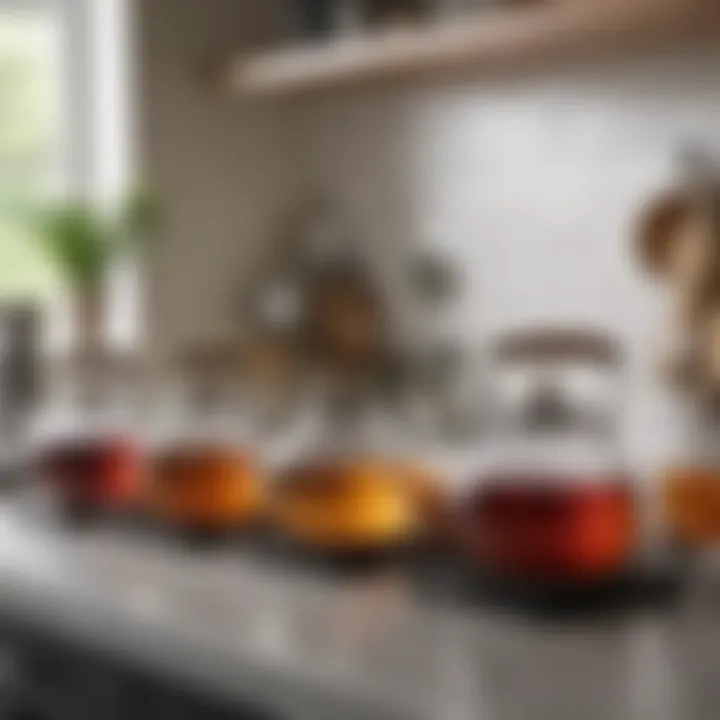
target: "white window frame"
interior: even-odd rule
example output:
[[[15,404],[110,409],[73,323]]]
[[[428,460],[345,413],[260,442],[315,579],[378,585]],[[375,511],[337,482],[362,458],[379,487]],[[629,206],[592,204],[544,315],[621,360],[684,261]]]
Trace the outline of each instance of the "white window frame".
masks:
[[[64,195],[92,198],[101,202],[113,200],[131,184],[134,174],[134,159],[130,102],[132,79],[131,55],[129,51],[133,0],[0,0],[0,10],[46,9],[54,14],[58,30],[58,79],[60,116],[57,125],[59,156],[57,162],[59,191]],[[120,336],[123,344],[136,342],[139,329],[137,301],[138,287],[131,288],[124,277],[122,281],[132,298],[118,300],[117,286],[111,292],[109,326],[111,343],[114,335]],[[53,328],[47,340],[51,354],[62,353],[72,341],[71,315],[65,302],[59,302],[52,323]],[[122,317],[127,304],[127,318]]]
[[[62,139],[61,156],[58,161],[61,186],[64,191],[75,193],[87,193],[93,188],[93,134],[94,117],[92,97],[91,49],[92,25],[92,0],[0,0],[0,10],[17,11],[45,10],[54,13],[58,28],[59,73],[58,82],[62,96],[57,132]]]
[[[57,18],[59,31],[60,71],[59,84],[62,94],[60,128],[64,147],[61,162],[64,188],[69,192],[102,198],[125,189],[132,179],[134,172],[133,134],[130,119],[130,105],[132,72],[129,48],[134,0],[0,0],[0,10],[49,9]],[[124,156],[121,168],[116,158],[109,158],[108,145]],[[109,91],[114,97],[112,104],[107,102],[108,87],[115,81],[118,85]]]
[[[92,33],[91,0],[30,0],[51,6],[59,23],[61,76],[59,84],[62,92],[60,127],[63,139],[63,157],[61,163],[65,189],[70,192],[85,195],[92,192],[94,169],[93,127],[95,123],[92,82]]]

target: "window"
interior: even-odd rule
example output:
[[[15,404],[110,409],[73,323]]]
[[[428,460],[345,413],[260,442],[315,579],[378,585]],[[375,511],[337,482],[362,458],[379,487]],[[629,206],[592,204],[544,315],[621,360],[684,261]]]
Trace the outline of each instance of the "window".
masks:
[[[130,123],[129,0],[0,0],[0,304],[10,299],[33,299],[45,304],[48,350],[63,351],[72,341],[72,320],[62,282],[54,267],[11,210],[20,198],[38,198],[57,189],[108,200],[127,190],[131,178]],[[119,270],[110,287],[108,333],[113,344],[135,344],[139,330],[136,276]]]
[[[58,293],[59,281],[52,266],[11,210],[20,198],[36,198],[45,193],[59,175],[58,120],[58,59],[57,24],[53,13],[45,5],[0,1],[0,301],[22,297],[48,299]]]

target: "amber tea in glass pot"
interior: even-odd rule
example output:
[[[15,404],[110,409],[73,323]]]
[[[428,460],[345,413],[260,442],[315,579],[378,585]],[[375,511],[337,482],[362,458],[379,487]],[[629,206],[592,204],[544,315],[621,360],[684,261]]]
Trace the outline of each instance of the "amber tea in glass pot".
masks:
[[[248,526],[261,512],[262,494],[260,475],[252,445],[250,420],[242,410],[237,388],[239,360],[234,353],[194,352],[185,355],[177,361],[177,382],[170,409],[171,421],[156,444],[152,466],[152,479],[147,500],[149,510],[159,521],[179,531],[196,535],[217,536]]]

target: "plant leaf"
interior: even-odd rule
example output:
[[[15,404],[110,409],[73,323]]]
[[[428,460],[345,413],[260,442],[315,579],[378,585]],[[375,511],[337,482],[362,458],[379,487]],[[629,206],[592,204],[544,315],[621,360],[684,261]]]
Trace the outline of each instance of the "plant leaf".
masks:
[[[103,280],[116,256],[130,251],[141,241],[147,239],[149,233],[159,222],[159,205],[152,194],[136,192],[127,196],[119,212],[109,217],[86,200],[75,200],[31,209],[23,213],[40,244],[51,258],[68,282],[75,285],[97,284]]]
[[[59,205],[41,210],[37,215],[36,227],[38,240],[67,279],[74,284],[89,284],[99,281],[106,271],[113,254],[113,249],[107,228],[97,213],[87,202],[74,201],[63,205]]]
[[[159,199],[153,192],[145,189],[136,189],[127,195],[121,206],[118,221],[118,234],[122,242],[126,242],[132,245],[148,241],[161,222],[162,216]]]

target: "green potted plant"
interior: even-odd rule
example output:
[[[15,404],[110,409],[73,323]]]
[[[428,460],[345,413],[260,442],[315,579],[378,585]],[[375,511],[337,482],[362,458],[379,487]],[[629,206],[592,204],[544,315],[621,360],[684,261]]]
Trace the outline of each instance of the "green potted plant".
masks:
[[[82,353],[88,353],[101,348],[105,308],[105,282],[114,262],[136,251],[148,241],[159,220],[159,210],[156,200],[150,193],[137,191],[127,195],[117,208],[110,212],[101,210],[88,200],[59,201],[32,210],[33,233],[58,269],[71,292],[77,326],[78,350]]]

